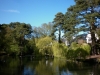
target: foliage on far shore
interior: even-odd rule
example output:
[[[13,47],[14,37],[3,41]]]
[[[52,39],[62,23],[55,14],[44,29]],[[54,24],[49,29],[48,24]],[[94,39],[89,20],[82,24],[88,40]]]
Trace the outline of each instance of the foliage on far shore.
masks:
[[[91,49],[90,45],[89,45],[86,43],[80,44],[76,44],[78,43],[73,42],[70,47],[67,53],[67,58],[70,59],[82,58],[86,58],[86,56],[90,55],[90,51]]]
[[[64,14],[62,12],[58,12],[52,22],[42,24],[42,26],[38,27],[33,27],[29,24],[17,22],[12,22],[8,24],[0,24],[0,54],[17,55],[30,55],[39,56],[43,56],[47,55],[57,57],[65,57],[68,59],[85,58],[90,54],[91,47],[87,44],[79,41],[81,44],[72,41],[76,41],[75,39],[80,38],[82,38],[82,36],[78,36],[77,38],[77,35],[82,32],[84,33],[90,32],[91,34],[92,46],[96,46],[97,45],[99,50],[100,44],[100,40],[97,43],[97,39],[95,37],[95,33],[97,34],[100,39],[100,5],[100,0],[75,0],[75,5],[70,6]],[[63,43],[62,44],[62,39],[64,39],[64,43],[66,40],[67,39],[70,44],[71,42],[71,46],[67,46]],[[64,33],[64,34],[62,38],[62,33]],[[92,49],[96,50],[95,47]],[[75,38],[74,40],[73,37],[75,37]],[[57,39],[58,37],[58,41]]]

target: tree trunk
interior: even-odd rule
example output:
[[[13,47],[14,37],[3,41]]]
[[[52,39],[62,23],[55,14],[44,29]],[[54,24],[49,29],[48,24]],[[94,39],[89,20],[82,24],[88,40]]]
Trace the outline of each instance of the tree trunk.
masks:
[[[61,31],[59,27],[59,32],[58,36],[59,34],[58,38],[58,42],[61,43]]]
[[[91,25],[90,31],[91,33],[91,38],[92,42],[91,45],[91,49],[92,55],[96,54],[96,41],[95,32],[96,28],[93,22]]]
[[[91,49],[92,55],[95,55],[96,53],[96,39],[95,34],[96,28],[95,23],[94,21],[93,23],[94,19],[95,18],[91,17],[90,18],[92,22],[90,22],[91,27],[90,25],[91,29],[90,27],[91,37],[92,42],[91,45]],[[94,9],[92,5],[91,8],[91,13],[94,13]]]

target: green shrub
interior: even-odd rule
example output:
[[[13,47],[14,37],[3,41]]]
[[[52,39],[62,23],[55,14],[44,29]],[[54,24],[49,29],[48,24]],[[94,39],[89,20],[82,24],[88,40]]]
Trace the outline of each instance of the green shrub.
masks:
[[[81,48],[87,52],[89,55],[90,53],[91,48],[89,44],[83,43],[81,46]]]
[[[75,50],[75,55],[74,53],[76,59],[77,58],[82,58],[82,59],[86,58],[87,54],[88,55],[87,51],[86,51],[82,48],[77,48],[79,49]]]
[[[66,55],[67,59],[74,59],[75,57],[75,51],[73,50],[68,50],[67,53],[67,57]]]
[[[83,58],[84,58],[90,54],[90,51],[91,49],[89,45],[85,43],[81,44],[76,44],[78,43],[73,42],[69,48],[67,54],[67,58],[70,59]]]

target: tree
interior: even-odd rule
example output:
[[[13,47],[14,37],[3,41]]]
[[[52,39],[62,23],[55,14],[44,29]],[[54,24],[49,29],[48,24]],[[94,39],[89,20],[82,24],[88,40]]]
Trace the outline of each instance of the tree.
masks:
[[[78,34],[79,30],[80,29],[75,27],[78,22],[77,18],[76,20],[75,17],[76,19],[76,14],[73,12],[69,10],[65,13],[64,23],[63,28],[64,32],[64,36],[68,38],[67,39],[70,43],[72,39],[73,41],[73,36],[77,36],[75,35]]]
[[[5,51],[8,46],[8,42],[9,43],[6,39],[5,35],[7,34],[7,30],[6,32],[7,28],[7,24],[1,24],[0,27],[0,49],[1,51]],[[9,31],[10,33],[10,30]]]
[[[20,52],[21,50],[21,52],[25,50],[22,50],[25,49],[25,48],[27,44],[31,45],[28,43],[29,39],[28,41],[29,38],[32,39],[32,34],[31,36],[32,30],[32,28],[30,24],[28,24],[17,22],[13,22],[9,24],[1,24],[0,27],[0,45],[1,51],[4,51],[8,54],[18,55]],[[20,48],[24,48],[22,49]]]
[[[42,37],[51,36],[51,34],[53,30],[53,23],[49,22],[48,24],[46,23],[42,24],[42,26],[38,27],[34,27],[33,30],[33,36],[37,38]]]
[[[54,22],[53,20],[54,26],[53,25],[54,29],[54,33],[53,31],[54,34],[57,30],[58,32],[58,42],[61,43],[61,32],[64,22],[64,14],[60,12],[59,12],[55,15]]]
[[[96,34],[97,32],[99,39],[100,37],[100,28],[97,28],[96,30]]]
[[[39,38],[40,36],[39,32],[39,28],[38,27],[34,27],[33,30],[33,35],[35,38]]]
[[[44,55],[45,53],[50,54],[52,53],[51,46],[53,45],[51,45],[53,41],[52,42],[52,38],[47,36],[48,37],[44,37],[40,38],[39,39],[36,44],[37,48],[38,48],[40,53]]]
[[[77,29],[77,27],[81,29],[78,29],[78,31],[87,31],[88,28],[91,33],[92,39],[91,37],[92,41],[92,45],[91,43],[93,54],[96,52],[95,46],[96,44],[95,32],[96,34],[96,28],[98,24],[98,20],[100,17],[100,13],[99,15],[100,11],[100,8],[99,10],[100,6],[99,7],[100,4],[100,0],[75,0],[76,4],[74,5],[69,8],[68,9],[68,13],[72,14],[70,15],[75,15],[75,17],[71,16],[69,16],[75,20],[73,22],[71,18],[69,21],[70,22],[74,24],[74,28]],[[72,24],[71,26],[73,26]],[[72,28],[71,30],[73,30]]]
[[[21,23],[17,22],[13,22],[15,23],[10,23],[9,26],[12,31],[12,34],[11,34],[13,41],[13,45],[15,43],[16,44],[17,42],[19,49],[20,47],[20,49],[22,53],[24,46],[25,48],[26,43],[27,42],[25,42],[28,37],[29,39],[32,32],[32,29],[30,24]]]

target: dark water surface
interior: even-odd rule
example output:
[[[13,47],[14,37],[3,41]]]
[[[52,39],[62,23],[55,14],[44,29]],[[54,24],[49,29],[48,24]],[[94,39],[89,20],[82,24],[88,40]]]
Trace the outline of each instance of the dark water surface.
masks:
[[[6,57],[2,56],[2,58],[0,55],[0,75],[100,75],[100,65],[98,64],[91,64],[83,63],[73,62],[69,62],[64,59],[57,59],[59,58],[53,59],[47,59],[49,60],[43,59],[36,59],[29,57],[22,57],[24,58],[16,57],[17,58],[13,57],[14,58],[10,57]]]

